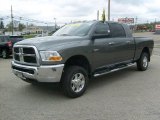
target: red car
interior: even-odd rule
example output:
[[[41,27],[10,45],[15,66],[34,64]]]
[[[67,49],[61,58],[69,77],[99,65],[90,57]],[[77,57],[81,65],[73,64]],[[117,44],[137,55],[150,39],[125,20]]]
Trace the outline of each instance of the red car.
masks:
[[[23,36],[15,36],[1,35],[0,38],[0,54],[4,59],[8,58],[12,53],[12,50],[13,46],[15,43],[20,41],[24,39]]]

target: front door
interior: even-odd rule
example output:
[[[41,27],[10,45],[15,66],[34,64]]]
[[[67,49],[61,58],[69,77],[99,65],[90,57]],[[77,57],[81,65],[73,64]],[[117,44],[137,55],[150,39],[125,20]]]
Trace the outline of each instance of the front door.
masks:
[[[113,45],[108,45],[110,42],[110,44],[112,43],[112,39],[109,38],[109,27],[107,23],[103,23],[99,22],[96,26],[95,30],[93,34],[95,34],[93,35],[98,37],[94,37],[93,44],[93,64],[94,68],[98,68],[111,64],[113,64],[114,60],[113,61],[114,57],[114,54],[113,54],[115,50],[112,46]]]

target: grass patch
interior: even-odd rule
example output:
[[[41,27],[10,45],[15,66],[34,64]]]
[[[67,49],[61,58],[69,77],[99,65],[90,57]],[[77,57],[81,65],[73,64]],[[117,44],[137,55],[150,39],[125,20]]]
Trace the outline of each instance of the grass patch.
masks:
[[[37,35],[31,34],[29,35],[23,35],[24,39],[33,38]]]

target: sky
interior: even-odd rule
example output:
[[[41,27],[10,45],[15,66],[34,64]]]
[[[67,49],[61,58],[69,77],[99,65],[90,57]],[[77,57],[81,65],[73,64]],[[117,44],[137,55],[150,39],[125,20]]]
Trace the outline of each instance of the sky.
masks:
[[[53,24],[55,21],[55,17],[58,24],[62,24],[67,23],[72,21],[87,20],[96,20],[97,16],[97,10],[100,10],[100,13],[102,13],[103,7],[106,11],[106,16],[107,14],[107,1],[109,0],[0,0],[0,18],[6,18],[5,21],[6,22],[10,20],[8,16],[10,16],[11,6],[12,4],[13,9],[13,13],[14,19],[18,21],[26,22],[28,22],[22,19],[32,19],[42,21],[49,24]],[[147,22],[160,21],[160,9],[159,4],[160,6],[160,1],[158,0],[111,0],[111,20],[115,21],[119,18],[127,17],[130,18],[138,18],[137,21],[138,23]],[[43,23],[38,23],[41,24]]]

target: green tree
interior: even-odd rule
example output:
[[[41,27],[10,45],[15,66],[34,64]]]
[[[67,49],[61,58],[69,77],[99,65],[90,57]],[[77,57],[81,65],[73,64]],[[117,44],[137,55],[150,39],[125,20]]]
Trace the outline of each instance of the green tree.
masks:
[[[7,24],[6,27],[6,31],[12,31],[12,23],[11,22]]]
[[[23,24],[21,23],[19,23],[18,28],[19,31],[21,31],[25,28],[27,27]]]
[[[17,26],[19,27],[14,27],[13,29],[16,31],[17,30],[21,31],[25,28],[27,27],[23,24],[21,23]],[[11,22],[7,24],[6,27],[6,31],[12,31],[12,24]]]
[[[4,29],[4,25],[3,21],[0,21],[0,29]]]
[[[102,17],[102,21],[105,22],[106,20],[105,9],[103,9]]]

